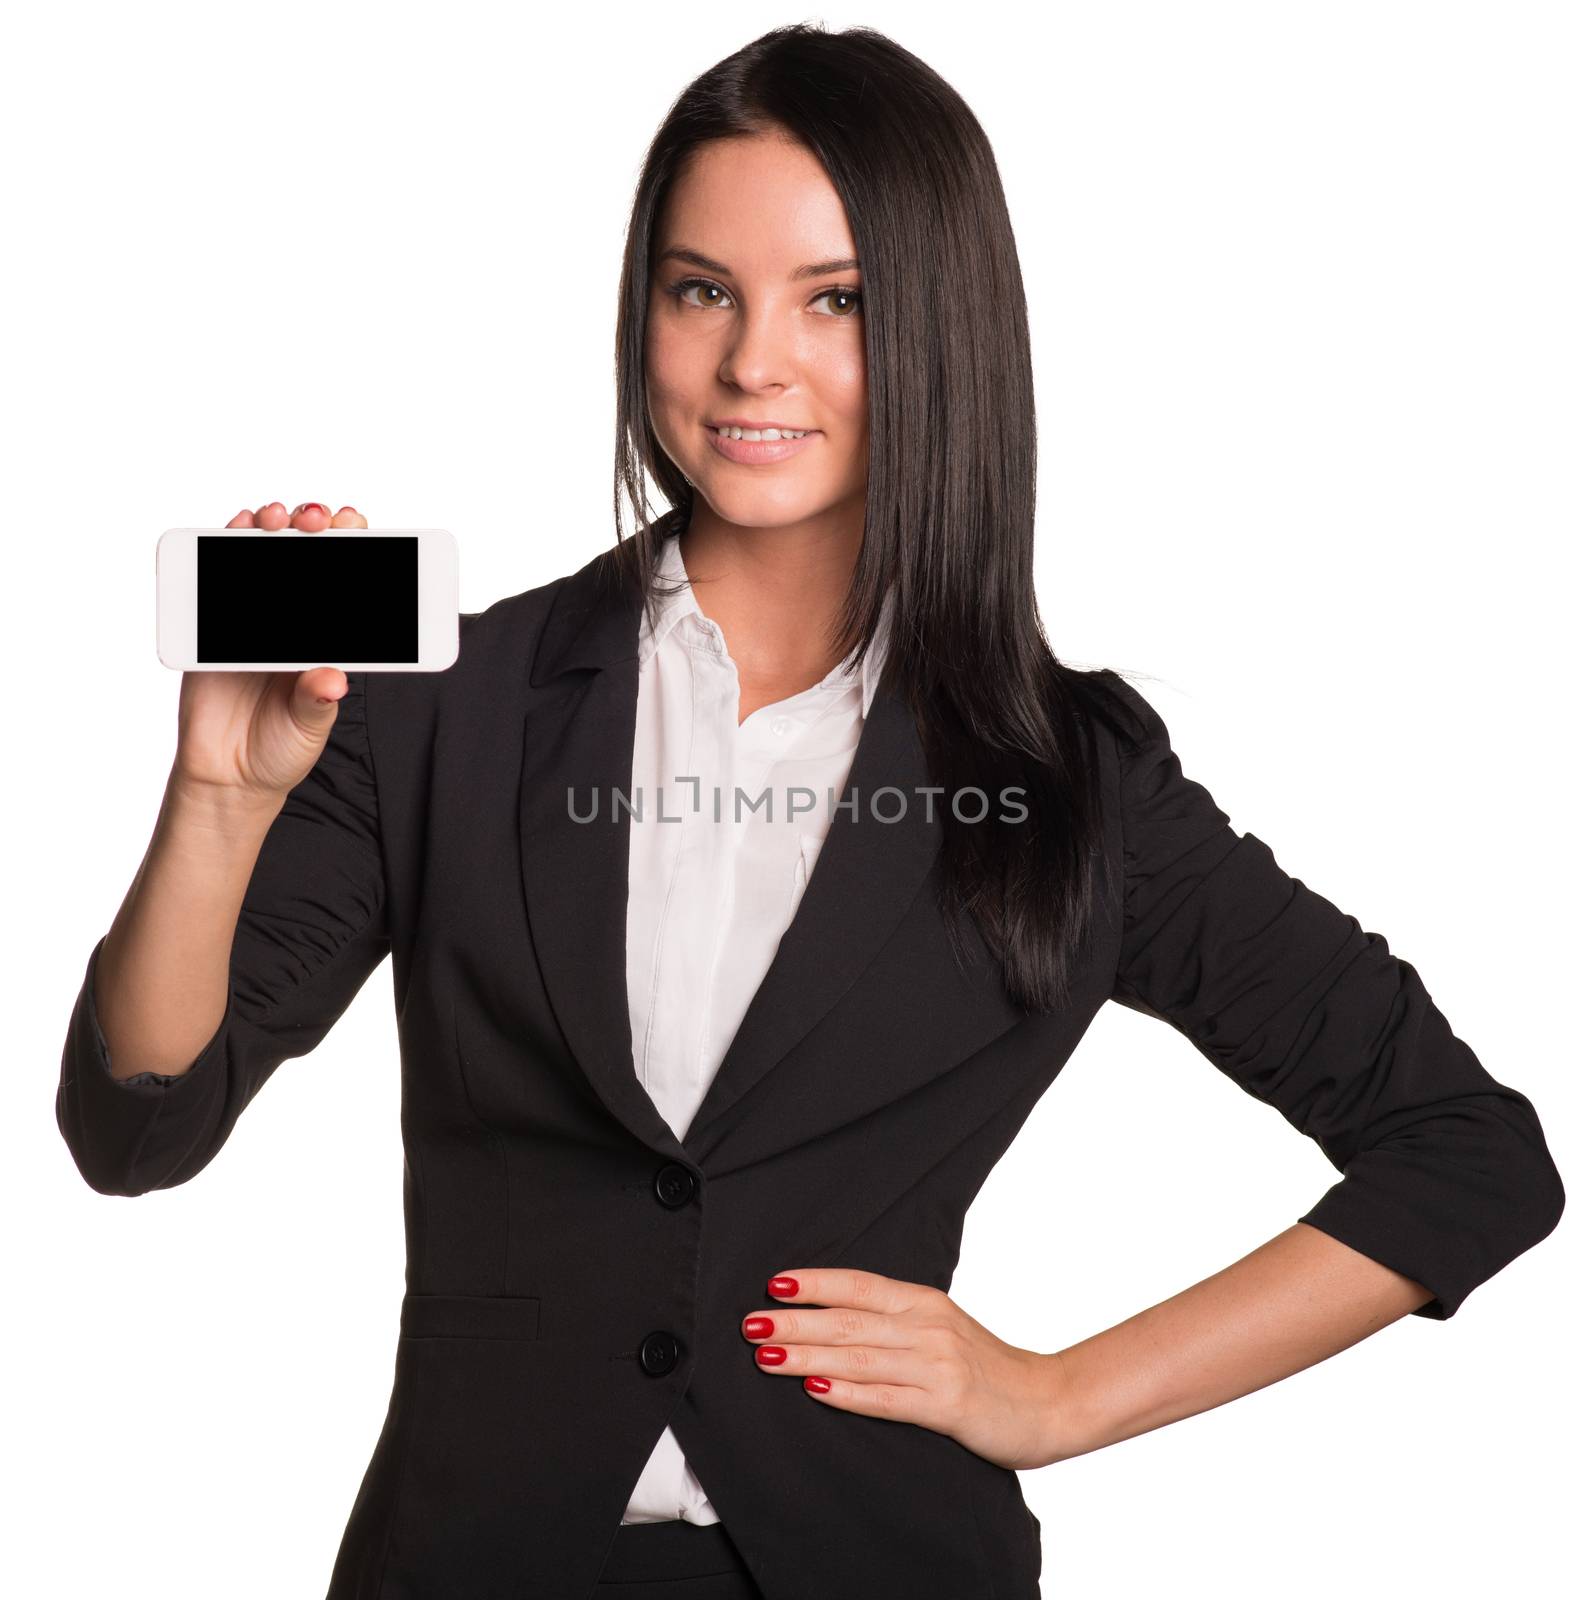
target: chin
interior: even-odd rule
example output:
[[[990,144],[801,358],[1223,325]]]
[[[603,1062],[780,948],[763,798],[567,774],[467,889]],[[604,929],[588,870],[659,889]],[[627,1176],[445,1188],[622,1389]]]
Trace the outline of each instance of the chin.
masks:
[[[791,484],[782,493],[770,486],[736,486],[723,492],[696,476],[696,491],[723,521],[742,527],[782,527],[816,517],[828,509],[834,502],[826,496],[814,496]]]

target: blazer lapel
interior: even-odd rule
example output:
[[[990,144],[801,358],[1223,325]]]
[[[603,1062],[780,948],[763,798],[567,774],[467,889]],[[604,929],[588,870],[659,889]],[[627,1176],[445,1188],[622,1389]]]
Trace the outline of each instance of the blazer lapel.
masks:
[[[519,798],[520,856],[525,906],[543,983],[572,1055],[609,1111],[638,1139],[679,1159],[683,1149],[634,1072],[626,968],[629,825],[621,809],[613,823],[612,796],[630,793],[638,682],[639,598],[624,589],[614,546],[563,582],[551,606],[529,680],[535,692],[525,716]]]
[[[878,687],[840,800],[855,798],[853,812],[837,811],[801,903],[681,1144],[636,1075],[629,1021],[626,945],[630,821],[612,796],[630,794],[638,687],[639,595],[621,584],[615,547],[566,580],[553,603],[529,680],[537,692],[525,717],[519,811],[523,896],[543,981],[574,1058],[609,1111],[641,1141],[672,1156],[703,1162],[731,1131],[750,1092],[828,1012],[897,926],[925,882],[941,840],[941,820],[927,821],[918,788],[930,780],[909,706]]]
[[[680,1146],[635,1073],[629,1019],[626,964],[628,825],[625,812],[612,822],[612,795],[630,792],[633,724],[637,695],[637,664],[630,660],[589,675],[574,674],[539,697],[526,719],[519,811],[524,899],[542,979],[572,1054],[611,1113],[642,1141],[680,1157]]]
[[[935,811],[929,825],[919,787],[929,782],[924,755],[909,706],[879,687],[872,701],[844,788],[837,798],[856,801],[851,811],[836,811],[806,890],[697,1113],[685,1133],[684,1148],[693,1159],[704,1161],[748,1109],[754,1087],[819,1023],[885,943],[917,896],[937,854],[942,828]]]

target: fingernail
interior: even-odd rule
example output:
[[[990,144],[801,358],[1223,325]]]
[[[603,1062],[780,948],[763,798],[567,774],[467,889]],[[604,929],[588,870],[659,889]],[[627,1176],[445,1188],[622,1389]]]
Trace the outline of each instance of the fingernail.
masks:
[[[775,1277],[768,1280],[767,1287],[768,1293],[774,1297],[785,1298],[796,1296],[799,1292],[799,1285],[797,1280],[791,1277]]]
[[[807,1377],[804,1381],[804,1387],[809,1391],[816,1393],[828,1393],[832,1387],[829,1379],[825,1377],[812,1375]]]
[[[756,1354],[756,1358],[759,1363],[766,1366],[773,1366],[780,1365],[786,1360],[787,1352],[783,1347],[770,1345],[758,1347]]]
[[[774,1325],[772,1319],[762,1316],[754,1316],[745,1320],[743,1325],[745,1336],[752,1338],[763,1338],[768,1336],[774,1331]]]
[[[298,514],[299,512],[318,511],[328,515],[329,513],[324,505],[316,502],[306,502],[299,506],[297,511],[294,515]]]

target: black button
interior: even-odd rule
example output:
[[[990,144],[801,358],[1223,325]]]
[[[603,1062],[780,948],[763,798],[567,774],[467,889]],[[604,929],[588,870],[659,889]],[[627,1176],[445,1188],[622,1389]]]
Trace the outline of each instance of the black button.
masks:
[[[687,1203],[695,1193],[697,1184],[694,1174],[686,1167],[677,1163],[670,1163],[657,1170],[653,1185],[656,1195],[662,1204],[670,1208],[677,1208]]]
[[[681,1347],[676,1337],[667,1331],[653,1331],[645,1336],[639,1351],[640,1364],[646,1373],[653,1376],[663,1375],[673,1370],[678,1361]]]

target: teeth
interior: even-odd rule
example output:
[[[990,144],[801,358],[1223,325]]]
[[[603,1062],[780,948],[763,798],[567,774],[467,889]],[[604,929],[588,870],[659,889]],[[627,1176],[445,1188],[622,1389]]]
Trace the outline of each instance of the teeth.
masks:
[[[798,439],[806,436],[806,431],[769,429],[759,430],[752,429],[748,430],[735,426],[726,426],[717,428],[718,437],[740,439],[752,442],[779,439]]]

